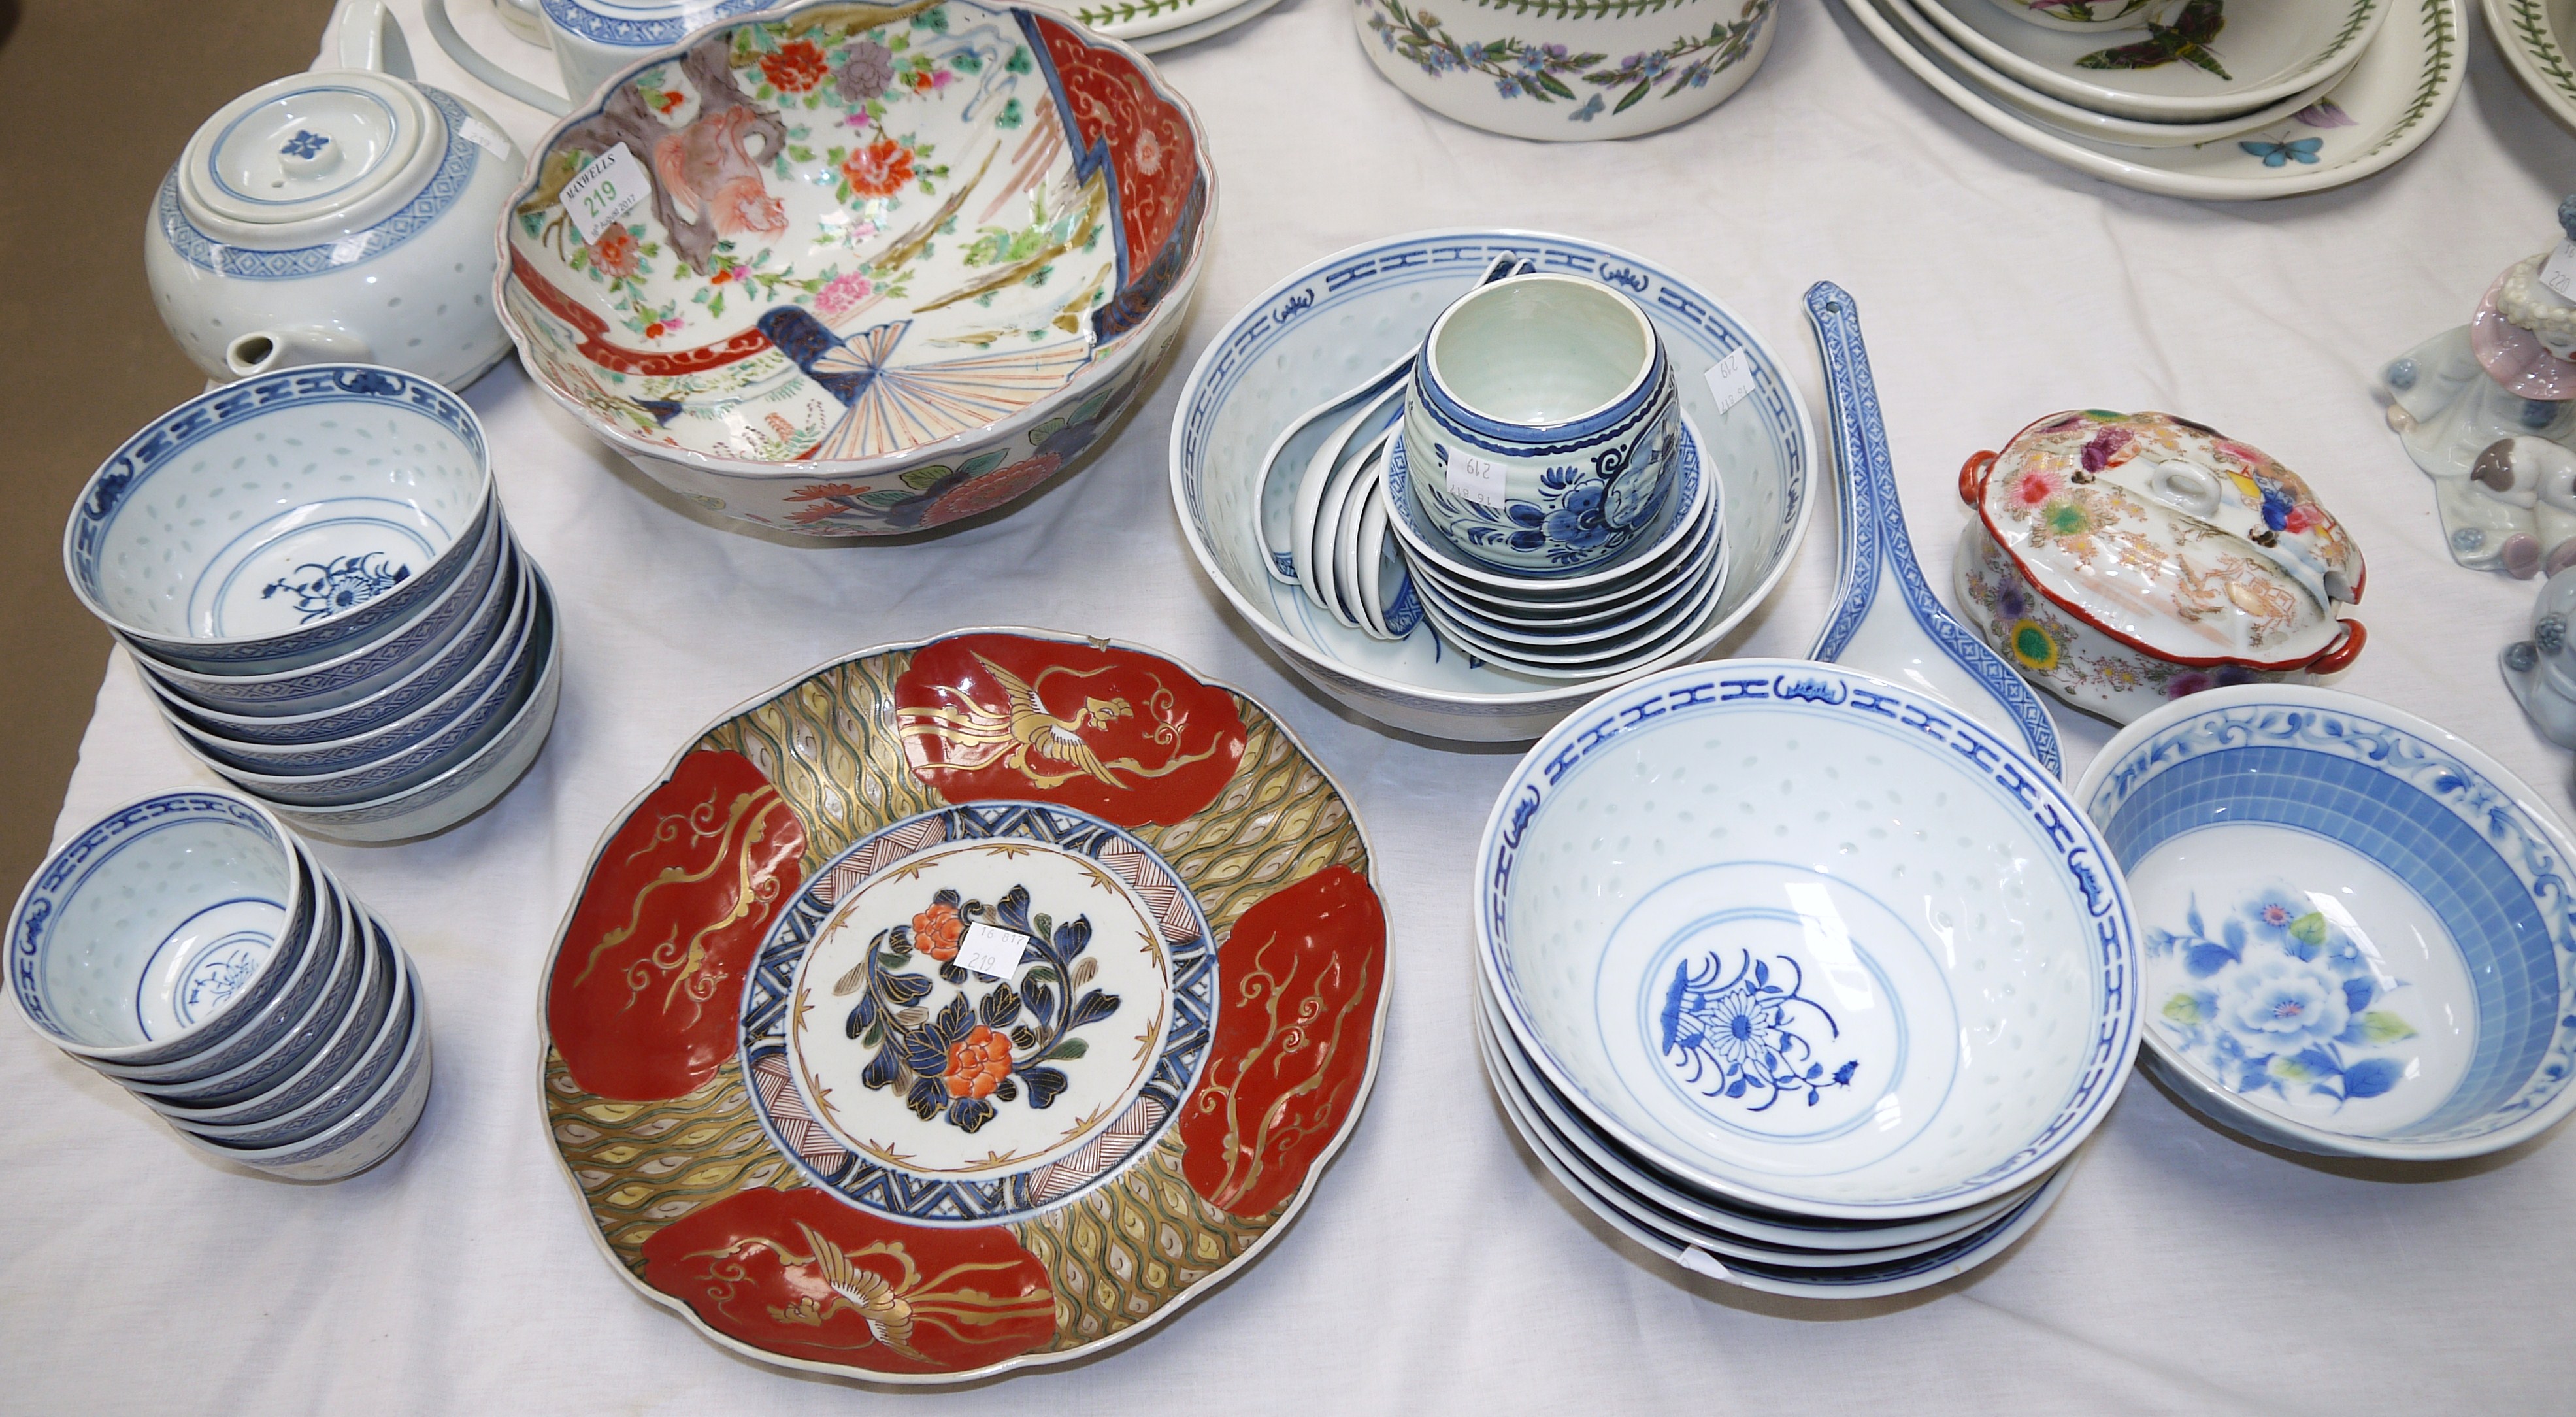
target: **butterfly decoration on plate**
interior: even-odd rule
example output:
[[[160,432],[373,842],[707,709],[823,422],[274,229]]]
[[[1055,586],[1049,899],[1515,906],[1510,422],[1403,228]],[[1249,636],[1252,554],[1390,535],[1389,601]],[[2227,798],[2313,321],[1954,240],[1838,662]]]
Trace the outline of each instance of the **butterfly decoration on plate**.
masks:
[[[2147,25],[2148,39],[2086,54],[2075,61],[2078,68],[2092,70],[2140,70],[2156,68],[2179,59],[2232,83],[2232,77],[2209,46],[2225,26],[2222,0],[2189,0],[2169,26],[2150,20]]]
[[[2257,140],[2240,141],[2238,145],[2243,151],[2261,160],[2266,168],[2280,168],[2292,162],[2309,165],[2317,164],[2323,140],[2317,136],[2287,141]]]

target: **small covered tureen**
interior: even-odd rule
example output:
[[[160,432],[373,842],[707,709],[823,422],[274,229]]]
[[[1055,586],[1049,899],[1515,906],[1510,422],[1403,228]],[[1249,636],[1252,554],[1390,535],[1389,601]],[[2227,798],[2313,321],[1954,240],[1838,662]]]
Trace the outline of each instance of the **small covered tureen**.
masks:
[[[492,234],[522,167],[519,153],[489,118],[456,96],[376,68],[350,67],[297,74],[256,88],[219,110],[199,128],[161,186],[147,225],[146,269],[162,318],[194,362],[215,380],[230,380],[297,364],[332,361],[388,364],[454,387],[469,382],[511,350],[491,304],[497,256]],[[342,59],[408,71],[407,52],[375,0],[385,39],[359,45],[345,31]]]
[[[2000,453],[1979,452],[1961,469],[1960,494],[1975,511],[1956,556],[1956,598],[1967,621],[2030,680],[2075,706],[2125,723],[2169,700],[2214,686],[2336,673],[2351,663],[2365,643],[2361,624],[2336,618],[2337,605],[2360,600],[2365,574],[2361,553],[2299,477],[2257,449],[2170,414],[2079,411],[2050,415],[2019,432]]]

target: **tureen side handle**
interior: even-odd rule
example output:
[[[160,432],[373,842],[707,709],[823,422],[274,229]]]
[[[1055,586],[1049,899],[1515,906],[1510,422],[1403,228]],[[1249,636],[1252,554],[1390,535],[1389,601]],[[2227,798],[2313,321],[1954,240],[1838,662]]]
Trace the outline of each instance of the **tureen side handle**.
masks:
[[[2350,667],[2360,654],[2367,640],[2366,627],[2357,620],[2347,618],[2339,621],[2345,631],[2335,642],[2304,666],[2309,674],[2321,676],[2336,674]]]
[[[340,68],[372,71],[407,80],[418,78],[403,28],[385,0],[346,0],[337,34],[338,46],[337,63]]]
[[[1969,458],[1963,465],[1959,475],[1958,488],[1962,501],[1973,508],[1982,501],[1988,477],[1992,467],[1998,458],[1998,453],[1991,451],[1980,451]]]

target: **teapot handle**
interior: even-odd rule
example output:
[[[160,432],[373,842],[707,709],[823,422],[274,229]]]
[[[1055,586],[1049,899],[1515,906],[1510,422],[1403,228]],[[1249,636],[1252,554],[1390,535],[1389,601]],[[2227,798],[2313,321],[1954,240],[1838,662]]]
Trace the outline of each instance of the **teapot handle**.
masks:
[[[369,70],[408,80],[418,78],[402,26],[386,0],[344,0],[337,32],[336,66],[345,69]]]
[[[1999,455],[1993,451],[1980,451],[1970,457],[1962,467],[1958,479],[1958,488],[1962,501],[1972,507],[1982,502],[1988,476]]]
[[[572,111],[572,101],[564,95],[547,89],[502,68],[470,45],[458,31],[449,13],[449,0],[422,0],[423,16],[433,36],[448,57],[479,82],[508,97],[549,114],[563,117]],[[363,0],[367,3],[381,4],[383,0]],[[508,5],[511,0],[495,0],[499,4]]]
[[[2350,667],[2360,654],[2367,640],[2366,627],[2357,620],[2345,619],[2340,622],[2345,631],[2338,640],[2306,665],[2305,669],[2309,674],[2322,676],[2336,674]]]

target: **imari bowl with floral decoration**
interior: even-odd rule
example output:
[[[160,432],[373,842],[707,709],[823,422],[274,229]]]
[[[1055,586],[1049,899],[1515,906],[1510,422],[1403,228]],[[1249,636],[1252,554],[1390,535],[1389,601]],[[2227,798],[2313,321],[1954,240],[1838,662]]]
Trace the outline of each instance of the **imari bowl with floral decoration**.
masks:
[[[2359,549],[2300,477],[2262,452],[2199,424],[2164,414],[2081,411],[2051,415],[2022,430],[1998,453],[1980,452],[1961,469],[1960,495],[1975,511],[1955,557],[1955,597],[1964,619],[2029,680],[2076,707],[2125,723],[2171,700],[2217,686],[2335,674],[2350,665],[2364,647],[2364,627],[2335,613],[2362,596],[2367,572]]]
[[[1410,98],[1456,121],[1515,137],[1554,141],[1624,138],[1663,129],[1706,112],[1739,90],[1761,64],[1775,35],[1775,0],[1351,0],[1353,21],[1364,49],[1381,74]]]
[[[2136,944],[2121,873],[2087,821],[2043,767],[1945,702],[1851,670],[1797,660],[1737,660],[1669,669],[1606,694],[1538,741],[1505,786],[1487,826],[1474,886],[1480,976],[1507,1043],[1593,1128],[1670,1181],[1739,1206],[1789,1215],[1887,1222],[1960,1212],[2029,1185],[2063,1162],[2101,1120],[2129,1074],[2137,1037]]]
[[[2275,1145],[2321,1154],[2431,1160],[2490,1153],[2541,1133],[2576,1107],[2576,905],[2576,840],[2532,789],[2452,733],[2372,699],[2300,685],[2247,685],[2191,697],[2130,724],[2097,756],[2076,791],[2127,872],[2145,945],[2142,971],[2148,1064],[2184,1100],[2226,1126]]]
[[[932,528],[1014,502],[1072,463],[1119,417],[1176,333],[1199,270],[1215,191],[1196,117],[1137,53],[1048,11],[962,0],[802,4],[710,30],[626,71],[542,143],[530,178],[503,224],[502,318],[538,383],[646,474],[709,509],[761,525],[822,536],[890,535]]]
[[[724,1345],[769,1362],[892,1383],[942,1384],[1085,1356],[1145,1330],[1249,1260],[1302,1206],[1353,1124],[1372,1081],[1389,990],[1386,927],[1366,838],[1335,782],[1260,704],[1147,650],[1038,632],[975,629],[838,660],[744,706],[695,739],[604,839],[568,915],[545,979],[541,1089],[550,1136],[602,1248],[626,1278]]]

